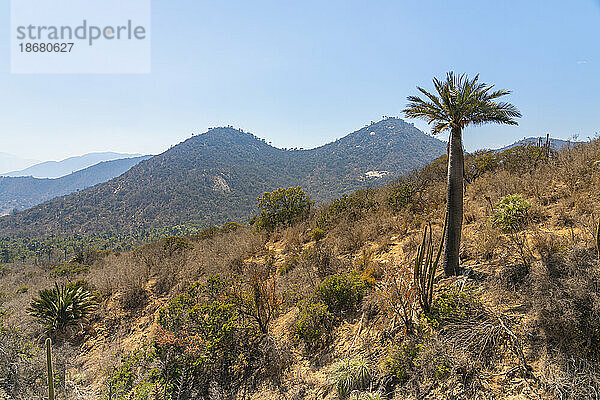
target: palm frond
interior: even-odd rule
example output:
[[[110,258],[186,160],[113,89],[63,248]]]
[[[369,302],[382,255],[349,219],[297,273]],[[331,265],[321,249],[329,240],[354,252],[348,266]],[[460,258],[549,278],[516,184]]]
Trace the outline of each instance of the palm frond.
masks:
[[[420,118],[426,120],[428,124],[433,124],[432,132],[436,134],[454,127],[463,128],[470,124],[478,125],[486,123],[498,123],[512,125],[517,125],[516,118],[522,117],[520,111],[512,104],[505,102],[499,102],[495,100],[512,92],[503,89],[495,90],[493,85],[486,84],[479,81],[479,74],[470,80],[466,74],[457,74],[448,72],[444,81],[434,77],[433,83],[437,96],[420,87],[416,88],[427,98],[425,99],[415,96],[408,96],[409,103],[404,110],[405,115],[410,118]]]

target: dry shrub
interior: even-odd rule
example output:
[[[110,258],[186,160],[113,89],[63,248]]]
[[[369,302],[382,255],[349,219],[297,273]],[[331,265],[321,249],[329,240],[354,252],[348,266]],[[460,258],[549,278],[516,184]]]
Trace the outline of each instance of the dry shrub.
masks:
[[[313,247],[305,249],[301,254],[299,264],[302,267],[315,271],[318,277],[322,278],[335,273],[341,268],[342,264],[340,260],[335,255],[333,251],[330,247],[322,245],[317,245]]]
[[[552,248],[545,250],[541,248],[542,262],[535,265],[531,272],[529,299],[531,303],[531,312],[534,319],[534,328],[539,332],[539,336],[546,348],[559,350],[571,356],[597,360],[600,356],[600,271],[593,250],[577,247],[554,253]]]
[[[146,264],[140,262],[139,257],[131,252],[120,256],[112,255],[106,258],[102,264],[97,268],[93,269],[88,277],[88,281],[97,288],[102,296],[106,297],[119,292],[121,305],[126,309],[131,310],[145,305],[147,299],[146,286],[151,276],[151,272]]]
[[[399,319],[402,323],[405,333],[411,333],[413,330],[413,318],[415,317],[417,302],[417,291],[413,283],[413,278],[412,271],[408,268],[399,268],[394,275],[390,274],[380,286],[378,293],[382,304],[388,315],[394,319]],[[396,332],[390,332],[393,336]]]
[[[280,240],[286,245],[286,249],[290,249],[298,247],[309,240],[309,236],[307,233],[309,230],[309,226],[306,220],[285,228],[280,234],[280,235],[275,235],[273,239],[276,240],[278,236],[280,236]]]
[[[240,273],[244,260],[264,249],[267,237],[265,233],[257,232],[251,227],[243,226],[234,231],[222,233],[198,242],[194,244],[194,249],[190,251],[187,260],[186,270],[180,271],[178,282],[192,282],[211,275],[227,273]]]
[[[576,357],[571,357],[558,353],[543,353],[540,358],[539,367],[539,372],[543,387],[551,394],[560,399],[598,399],[600,395],[600,364]]]
[[[525,282],[529,275],[531,269],[530,265],[519,263],[514,264],[510,264],[506,265],[501,269],[497,273],[495,277],[496,283],[502,288],[514,292],[518,291],[522,286]]]
[[[502,238],[499,231],[491,224],[486,221],[477,225],[472,235],[472,239],[470,239],[473,252],[479,259],[488,260],[493,259],[502,242]]]

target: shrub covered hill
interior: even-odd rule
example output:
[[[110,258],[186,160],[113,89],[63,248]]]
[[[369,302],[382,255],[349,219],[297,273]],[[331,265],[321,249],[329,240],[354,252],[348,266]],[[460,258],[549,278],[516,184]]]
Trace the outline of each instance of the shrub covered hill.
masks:
[[[468,154],[465,158],[465,205],[460,276],[445,277],[441,268],[432,268],[444,220],[447,157],[443,156],[417,172],[375,189],[360,190],[314,209],[300,188],[280,188],[261,197],[255,225],[233,224],[209,228],[199,234],[164,238],[129,251],[103,252],[88,247],[66,263],[41,259],[35,264],[7,264],[0,269],[0,399],[35,400],[46,398],[46,355],[41,338],[52,336],[57,399],[163,400],[370,400],[597,399],[600,391],[600,140],[557,151],[534,146]]]
[[[15,215],[0,218],[0,235],[22,234],[39,236],[55,234],[86,234],[107,231],[129,232],[147,228],[160,228],[182,224],[205,226],[232,221],[243,221],[256,213],[256,198],[264,192],[278,188],[299,185],[317,202],[329,200],[362,187],[379,184],[389,178],[426,164],[444,152],[445,144],[399,119],[389,118],[366,127],[332,143],[310,150],[285,150],[273,147],[253,135],[229,127],[212,129],[203,134],[195,136],[150,159],[140,163],[124,174],[110,181],[70,195],[55,199]]]

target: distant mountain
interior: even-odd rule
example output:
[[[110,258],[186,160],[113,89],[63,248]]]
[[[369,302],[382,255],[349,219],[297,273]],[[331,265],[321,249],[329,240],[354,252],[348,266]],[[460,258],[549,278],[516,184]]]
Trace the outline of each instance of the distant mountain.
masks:
[[[41,204],[21,213],[0,218],[0,234],[4,235],[17,233],[33,235],[94,233],[111,230],[127,233],[149,228],[189,224],[203,226],[233,221],[242,221],[256,213],[256,198],[263,193],[281,187],[301,185],[315,201],[325,201],[367,186],[380,184],[389,179],[426,164],[445,152],[446,144],[400,119],[389,118],[363,128],[329,144],[311,150],[286,150],[273,147],[252,134],[230,128],[214,128],[203,134],[191,138],[133,167],[122,175],[105,183]]]
[[[105,161],[63,177],[52,179],[42,179],[30,177],[0,177],[0,215],[5,215],[15,210],[24,210],[56,197],[72,193],[112,179],[122,174],[138,163],[151,157],[151,155],[110,161]]]
[[[62,177],[104,161],[110,161],[114,160],[141,156],[141,154],[132,154],[108,152],[97,152],[68,158],[61,161],[46,161],[21,170],[0,174],[4,176],[14,177],[29,176],[36,178],[57,178]]]
[[[0,175],[5,172],[20,169],[26,168],[30,166],[39,162],[38,160],[33,160],[21,158],[17,156],[11,154],[5,153],[0,152]]]
[[[540,137],[527,137],[529,138],[524,138],[512,144],[499,149],[496,151],[502,151],[507,150],[514,147],[521,146],[525,146],[534,145],[538,144]],[[550,138],[550,145],[552,149],[556,150],[560,150],[565,147],[572,146],[583,143],[584,142],[562,140],[562,139]],[[546,136],[542,138],[544,144],[546,140]]]

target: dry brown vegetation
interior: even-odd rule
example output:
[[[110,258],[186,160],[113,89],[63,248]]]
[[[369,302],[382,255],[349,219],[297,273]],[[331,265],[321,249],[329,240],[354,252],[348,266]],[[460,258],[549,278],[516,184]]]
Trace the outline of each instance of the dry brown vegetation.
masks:
[[[422,399],[558,398],[565,399],[598,398],[600,387],[600,268],[594,237],[600,214],[600,141],[553,153],[549,159],[539,159],[535,149],[518,148],[502,156],[482,151],[468,156],[462,256],[463,276],[446,279],[437,274],[432,310],[426,315],[419,307],[412,283],[412,264],[426,221],[432,223],[435,242],[441,232],[445,191],[445,160],[444,156],[418,173],[379,189],[360,191],[347,198],[313,211],[307,219],[267,234],[251,227],[234,225],[195,237],[163,239],[127,253],[107,255],[82,272],[55,279],[50,268],[15,265],[4,268],[0,283],[2,308],[9,312],[0,328],[0,349],[8,349],[15,364],[12,375],[0,368],[0,388],[14,397],[41,398],[43,377],[35,344],[26,355],[19,353],[19,341],[38,343],[43,331],[23,312],[34,294],[58,280],[87,280],[102,300],[83,339],[55,349],[63,366],[61,397],[74,399],[121,398],[299,399],[336,398],[342,393],[359,398]],[[197,295],[201,302],[228,301],[241,319],[235,339],[245,338],[247,346],[227,348],[246,361],[234,361],[226,368],[216,362],[201,368],[214,374],[194,379],[179,372],[171,357],[130,358],[137,352],[177,344],[177,335],[170,340],[173,323],[163,324],[158,314],[198,281],[204,289]],[[493,223],[494,208],[502,197],[519,193],[530,204],[525,225],[509,232]],[[149,379],[151,370],[173,372],[173,386],[168,393],[160,381]],[[126,371],[132,383],[120,393],[110,379]],[[217,274],[225,281],[220,292],[209,291],[206,285]],[[315,242],[313,230],[318,227],[326,235]],[[411,185],[409,201],[404,202],[404,185]],[[337,376],[348,378],[341,390]],[[135,358],[136,369],[125,368]]]

